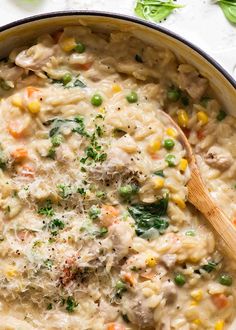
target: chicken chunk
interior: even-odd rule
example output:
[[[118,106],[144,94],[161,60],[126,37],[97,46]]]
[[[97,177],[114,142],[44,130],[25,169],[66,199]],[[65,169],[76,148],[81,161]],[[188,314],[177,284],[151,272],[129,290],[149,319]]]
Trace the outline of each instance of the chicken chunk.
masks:
[[[54,44],[52,39],[49,35],[45,35],[47,36],[42,37],[39,43],[21,52],[16,56],[15,63],[20,67],[34,71],[38,71],[39,70],[47,63],[49,59],[54,53]]]
[[[221,170],[219,171],[224,171],[228,169],[233,163],[233,158],[230,152],[221,147],[217,146],[212,146],[208,151],[206,155],[205,156],[205,161],[208,165],[212,167]]]
[[[123,314],[127,315],[130,322],[136,325],[136,329],[149,330],[150,328],[150,330],[155,328],[155,324],[152,310],[146,305],[145,298],[141,295],[127,295],[122,298],[122,310]]]
[[[181,89],[186,90],[190,96],[194,99],[198,99],[202,97],[206,90],[208,86],[208,82],[206,78],[201,77],[196,69],[191,66],[187,64],[181,64],[178,69],[179,73],[179,78],[178,76],[179,81],[179,85]]]
[[[119,223],[115,223],[111,226],[109,228],[109,238],[112,242],[113,249],[115,250],[115,259],[119,261],[120,260],[125,256],[127,255],[129,251],[129,247],[130,247],[132,242],[132,238],[134,234],[134,231],[127,222],[119,222]]]
[[[173,282],[170,282],[166,281],[162,286],[163,295],[166,300],[167,305],[168,304],[172,304],[175,300],[177,296],[177,292],[176,287]]]

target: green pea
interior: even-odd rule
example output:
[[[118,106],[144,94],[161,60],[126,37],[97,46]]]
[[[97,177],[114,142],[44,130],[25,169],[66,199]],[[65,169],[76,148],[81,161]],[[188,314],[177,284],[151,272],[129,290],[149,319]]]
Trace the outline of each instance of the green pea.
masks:
[[[62,78],[63,85],[67,85],[72,79],[72,77],[71,73],[68,73],[64,74],[64,76]]]
[[[136,103],[138,100],[138,96],[136,92],[134,91],[133,91],[128,95],[127,94],[126,98],[129,103]]]
[[[101,105],[103,101],[102,96],[99,94],[94,94],[91,99],[91,103],[92,105],[97,107]]]
[[[101,212],[100,208],[99,208],[94,205],[90,208],[89,212],[89,216],[92,220],[96,220],[99,216],[101,213]]]
[[[219,122],[220,121],[224,120],[227,115],[227,113],[225,111],[221,110],[220,110],[216,118]]]
[[[175,161],[176,159],[175,155],[168,154],[165,158],[165,160],[167,163],[169,167],[174,167],[176,165]]]
[[[129,185],[121,186],[118,191],[120,196],[125,199],[129,199],[132,195],[136,194],[138,190],[138,187],[137,186],[133,184],[134,185]]]
[[[178,89],[174,87],[172,88],[170,88],[167,93],[167,96],[168,100],[172,101],[170,102],[175,102],[179,100],[181,95],[181,91]]]
[[[171,150],[175,145],[175,144],[174,140],[170,139],[165,139],[164,142],[164,146],[167,150]]]
[[[225,286],[231,286],[233,282],[232,276],[231,276],[227,274],[221,274],[219,277],[218,282],[219,280],[219,283]]]
[[[80,42],[78,42],[74,49],[77,53],[83,53],[84,52],[86,48],[84,44]]]
[[[181,273],[177,273],[174,278],[174,281],[177,286],[182,286],[186,283],[186,279],[184,275]]]

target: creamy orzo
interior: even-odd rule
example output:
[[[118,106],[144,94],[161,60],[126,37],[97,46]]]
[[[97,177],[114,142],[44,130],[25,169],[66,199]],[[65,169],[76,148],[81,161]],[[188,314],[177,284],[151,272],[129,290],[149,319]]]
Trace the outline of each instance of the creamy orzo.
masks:
[[[190,174],[185,151],[174,128],[165,124],[157,114],[158,109],[167,110],[183,129],[194,149],[204,179],[212,195],[232,220],[236,219],[235,162],[236,120],[227,114],[217,100],[206,79],[193,67],[185,63],[179,63],[174,54],[166,49],[154,49],[127,33],[115,32],[110,34],[96,33],[85,27],[77,26],[39,37],[32,45],[13,50],[8,57],[0,62],[0,149],[0,257],[0,329],[130,330],[188,330],[201,329],[218,330],[229,329],[235,315],[236,300],[235,265],[221,253],[215,235],[205,220],[187,201],[187,184]]]

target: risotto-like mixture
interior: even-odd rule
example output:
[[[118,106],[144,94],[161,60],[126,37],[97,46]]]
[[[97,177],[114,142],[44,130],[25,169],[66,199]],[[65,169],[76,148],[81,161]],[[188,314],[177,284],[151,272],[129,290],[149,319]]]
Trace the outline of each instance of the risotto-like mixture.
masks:
[[[201,215],[187,201],[187,182],[190,176],[185,150],[178,139],[177,131],[156,114],[158,109],[167,110],[183,129],[194,149],[204,179],[212,195],[232,220],[236,219],[236,147],[236,120],[228,115],[215,98],[206,79],[190,65],[178,62],[174,54],[166,49],[154,49],[131,35],[118,32],[109,35],[96,33],[85,27],[78,27],[39,37],[32,45],[13,50],[9,56],[0,62],[0,215],[0,329],[9,330],[57,330],[193,330],[202,329],[217,330],[230,329],[235,315],[236,295],[235,266],[219,251],[218,238]]]

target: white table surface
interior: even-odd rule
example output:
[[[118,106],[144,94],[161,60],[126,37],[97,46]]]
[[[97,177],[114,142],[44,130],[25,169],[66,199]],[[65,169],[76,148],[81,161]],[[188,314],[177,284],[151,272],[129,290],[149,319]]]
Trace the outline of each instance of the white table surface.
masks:
[[[199,46],[214,58],[236,79],[236,25],[232,25],[227,21],[218,5],[214,4],[212,0],[178,0],[178,3],[184,4],[185,7],[177,10],[164,22],[158,24],[171,30]],[[6,24],[18,19],[37,14],[50,12],[52,11],[84,9],[109,11],[115,13],[121,13],[130,15],[134,15],[135,0],[30,0],[0,0],[0,25]]]

